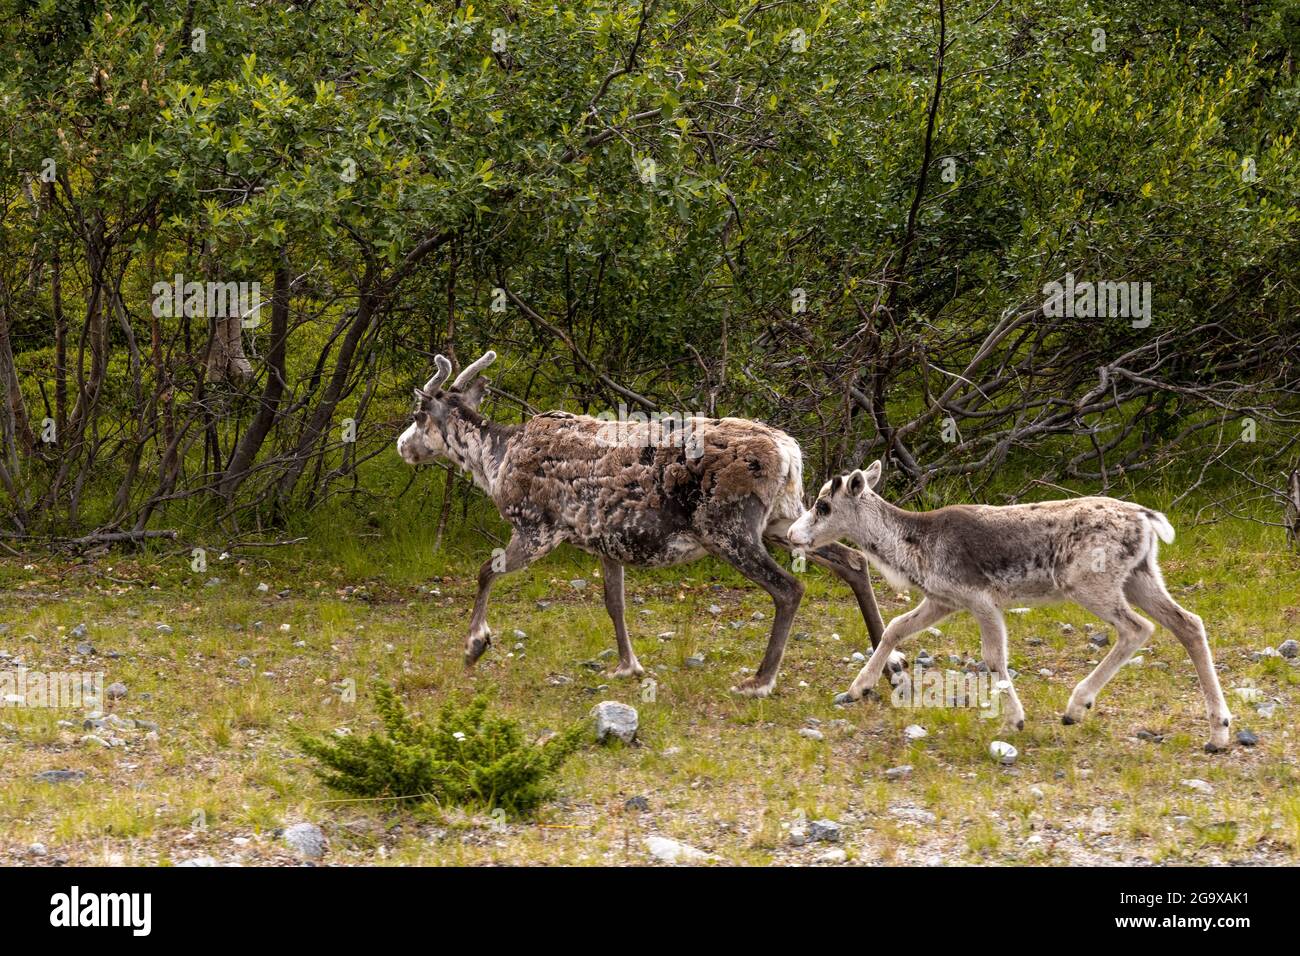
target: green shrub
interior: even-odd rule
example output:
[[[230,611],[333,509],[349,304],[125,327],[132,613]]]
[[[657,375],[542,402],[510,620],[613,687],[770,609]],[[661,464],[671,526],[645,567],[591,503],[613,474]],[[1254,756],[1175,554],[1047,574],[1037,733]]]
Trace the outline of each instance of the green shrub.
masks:
[[[372,733],[363,738],[320,739],[298,734],[300,749],[323,765],[313,771],[330,788],[359,797],[389,797],[411,806],[431,801],[441,806],[454,805],[502,809],[515,814],[528,813],[549,798],[553,791],[550,779],[577,746],[582,736],[581,723],[539,746],[528,743],[515,720],[487,714],[488,700],[480,695],[461,708],[452,700],[442,705],[435,724],[431,726],[410,715],[390,685],[375,684],[375,706],[383,724],[383,733]]]

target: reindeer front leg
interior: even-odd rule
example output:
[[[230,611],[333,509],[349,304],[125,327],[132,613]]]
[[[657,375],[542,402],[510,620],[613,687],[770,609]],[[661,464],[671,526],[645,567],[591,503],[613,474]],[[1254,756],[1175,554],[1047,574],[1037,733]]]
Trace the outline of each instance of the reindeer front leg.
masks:
[[[516,529],[506,547],[494,552],[493,556],[481,566],[478,576],[478,590],[465,647],[465,667],[471,668],[491,644],[491,631],[486,622],[488,598],[492,585],[496,578],[527,566],[552,549],[527,535],[522,534]]]

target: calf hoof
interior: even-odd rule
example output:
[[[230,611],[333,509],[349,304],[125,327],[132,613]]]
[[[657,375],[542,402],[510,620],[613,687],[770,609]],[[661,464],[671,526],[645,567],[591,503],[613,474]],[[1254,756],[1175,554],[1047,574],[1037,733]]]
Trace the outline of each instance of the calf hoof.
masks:
[[[757,698],[767,698],[774,689],[775,681],[761,681],[756,677],[751,677],[737,685],[730,688],[732,693],[742,696]]]
[[[1061,719],[1063,724],[1067,726],[1074,725],[1077,721],[1072,717],[1067,714],[1063,715]]]
[[[644,668],[638,663],[634,663],[630,665],[621,664],[609,674],[614,678],[627,678],[634,677],[639,678],[645,675]]]
[[[839,693],[834,696],[832,702],[833,705],[846,705],[854,703],[860,700],[868,700],[877,699],[877,695],[874,689],[868,689],[862,693],[861,697],[853,697],[851,691]]]
[[[1229,748],[1225,745],[1221,746],[1213,742],[1207,742],[1203,749],[1205,753],[1212,754],[1226,752]]]
[[[1015,727],[1016,731],[1024,731],[1025,722],[1022,718],[1016,722]]]

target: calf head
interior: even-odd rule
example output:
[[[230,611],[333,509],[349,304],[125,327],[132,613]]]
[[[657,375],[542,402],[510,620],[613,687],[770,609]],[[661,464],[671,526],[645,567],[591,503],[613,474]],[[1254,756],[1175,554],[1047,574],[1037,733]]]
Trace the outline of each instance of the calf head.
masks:
[[[414,389],[415,405],[412,422],[398,439],[397,449],[403,460],[412,465],[424,464],[448,456],[447,440],[448,430],[464,412],[476,412],[487,389],[487,381],[479,373],[496,359],[496,352],[489,351],[462,371],[447,388],[441,387],[452,371],[450,360],[439,354],[435,359],[437,370],[423,387]]]
[[[877,460],[864,470],[856,470],[844,476],[838,476],[823,485],[812,508],[808,510],[788,529],[786,537],[794,546],[802,548],[816,548],[861,533],[864,516],[869,515],[873,505],[881,500],[873,489],[879,484],[882,470],[881,462]]]

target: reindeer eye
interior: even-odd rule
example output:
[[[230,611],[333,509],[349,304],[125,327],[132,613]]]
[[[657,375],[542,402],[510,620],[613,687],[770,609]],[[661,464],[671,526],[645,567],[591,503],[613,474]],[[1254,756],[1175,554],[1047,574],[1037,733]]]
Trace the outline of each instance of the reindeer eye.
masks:
[[[831,509],[829,503],[824,500],[816,502],[815,510],[818,516],[824,517],[830,514]]]

